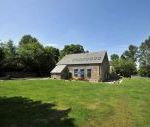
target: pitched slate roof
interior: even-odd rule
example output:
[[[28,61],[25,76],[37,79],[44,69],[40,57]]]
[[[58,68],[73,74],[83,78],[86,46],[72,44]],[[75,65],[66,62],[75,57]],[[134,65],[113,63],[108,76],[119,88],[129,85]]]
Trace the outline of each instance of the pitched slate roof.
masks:
[[[50,72],[53,73],[60,73],[65,69],[67,65],[58,65]]]
[[[103,51],[99,52],[95,52],[87,53],[73,54],[67,55],[60,60],[57,64],[58,65],[66,65],[81,64],[91,64],[98,63],[102,63],[104,58],[107,53],[106,51]]]

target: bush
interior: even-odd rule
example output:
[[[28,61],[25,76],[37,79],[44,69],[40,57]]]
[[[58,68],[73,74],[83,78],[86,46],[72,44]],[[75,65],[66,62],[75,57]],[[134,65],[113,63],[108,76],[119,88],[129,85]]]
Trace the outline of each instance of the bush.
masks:
[[[150,67],[146,67],[148,68],[140,68],[140,70],[138,72],[139,75],[143,77],[150,77]]]
[[[111,81],[112,80],[116,80],[120,79],[120,77],[116,72],[112,71],[109,76],[110,76]]]
[[[130,60],[121,59],[113,61],[112,60],[113,71],[117,74],[124,77],[131,77],[131,75],[135,75],[137,73],[136,70],[136,66],[134,62],[135,61]]]

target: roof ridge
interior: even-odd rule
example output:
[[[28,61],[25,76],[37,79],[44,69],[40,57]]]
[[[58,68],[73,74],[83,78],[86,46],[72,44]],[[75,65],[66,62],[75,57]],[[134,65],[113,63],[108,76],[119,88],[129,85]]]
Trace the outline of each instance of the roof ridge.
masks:
[[[67,56],[74,55],[87,54],[100,53],[104,52],[105,53],[108,51],[104,50],[102,51],[91,52],[79,53],[68,54],[63,57]]]

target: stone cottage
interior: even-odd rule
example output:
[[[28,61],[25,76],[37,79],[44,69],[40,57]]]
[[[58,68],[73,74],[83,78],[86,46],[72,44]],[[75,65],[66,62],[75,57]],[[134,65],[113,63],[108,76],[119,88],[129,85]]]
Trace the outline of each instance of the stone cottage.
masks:
[[[110,69],[107,53],[106,51],[102,51],[100,52],[83,53],[77,54],[73,54],[67,55],[60,60],[56,65],[56,66],[51,72],[51,78],[56,79],[70,79],[68,78],[75,79],[79,79],[93,81],[95,82],[104,81],[108,79],[109,71],[109,67]]]

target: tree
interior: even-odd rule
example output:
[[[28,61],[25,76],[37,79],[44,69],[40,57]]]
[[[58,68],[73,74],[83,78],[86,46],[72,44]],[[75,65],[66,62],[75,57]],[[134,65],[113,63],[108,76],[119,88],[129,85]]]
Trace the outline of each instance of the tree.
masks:
[[[122,59],[128,59],[133,61],[136,62],[137,60],[138,47],[133,45],[129,45],[128,50],[125,51],[121,56]]]
[[[78,45],[72,44],[68,45],[65,45],[63,50],[62,50],[60,54],[60,58],[61,58],[66,55],[69,54],[82,53],[86,52],[85,51],[82,45],[76,44]]]
[[[115,72],[121,76],[128,77],[129,77],[134,74],[136,74],[136,66],[134,62],[135,61],[130,60],[120,59],[118,60],[116,60],[112,61],[112,65],[114,69]]]
[[[149,66],[150,64],[150,37],[143,42],[142,43],[140,47],[139,48],[139,58],[140,66]]]
[[[2,44],[4,54],[5,58],[4,56],[3,66],[5,70],[6,71],[10,71],[8,72],[12,71],[15,71],[17,68],[16,64],[17,66],[18,61],[14,60],[16,59],[16,47],[14,45],[12,40],[10,40],[7,42]]]
[[[21,39],[19,43],[19,45],[27,44],[32,43],[36,43],[37,42],[38,44],[38,40],[34,37],[33,37],[30,35],[24,35]]]
[[[2,65],[3,67],[4,54],[3,47],[2,49],[2,44],[0,44],[0,73],[3,68]]]
[[[26,67],[27,71],[31,71],[35,73],[39,76],[41,76],[48,75],[50,71],[54,66],[55,62],[54,61],[53,55],[50,55],[52,54],[46,52],[44,48],[40,43],[40,42],[37,41],[37,39],[30,36],[28,36],[28,39],[24,38],[26,36],[23,36],[23,37],[20,42],[21,42],[18,49],[18,54],[20,58],[25,66],[25,69]],[[28,42],[26,41],[29,40],[33,40],[35,41]]]
[[[47,54],[51,54],[54,58],[55,63],[57,63],[60,55],[59,49],[55,48],[50,46],[50,48],[48,45],[46,48],[45,46],[45,51]]]
[[[143,42],[142,43],[139,48],[139,58],[140,68],[139,72],[141,72],[139,74],[143,76],[149,76],[150,78],[150,37],[147,38],[149,39],[147,39]]]
[[[4,51],[2,47],[2,44],[0,44],[0,64],[4,58]]]
[[[39,44],[35,43],[26,43],[24,44],[20,46],[19,46],[18,50],[18,54],[24,65],[27,71],[37,72],[40,76],[41,75],[40,64],[41,56],[44,52],[44,51],[43,47]]]
[[[112,54],[111,57],[111,61],[118,60],[119,60],[119,55],[115,54]]]

